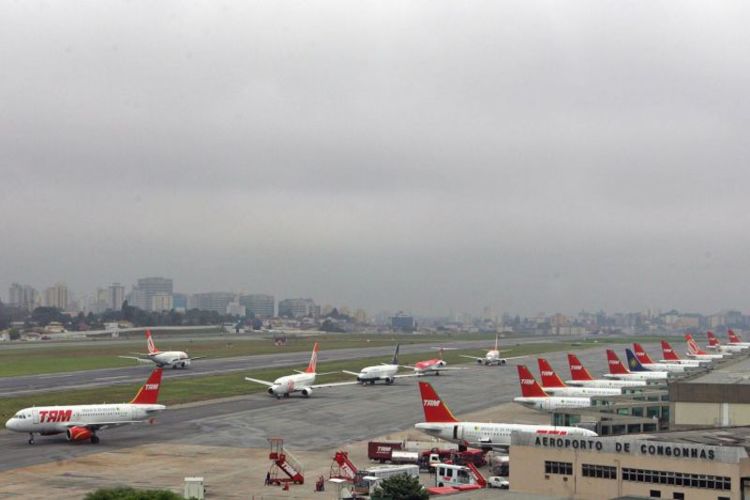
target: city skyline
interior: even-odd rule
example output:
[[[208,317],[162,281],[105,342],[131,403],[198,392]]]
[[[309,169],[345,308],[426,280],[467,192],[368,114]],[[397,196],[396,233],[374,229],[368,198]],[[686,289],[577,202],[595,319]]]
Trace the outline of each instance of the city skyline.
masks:
[[[321,4],[175,2],[158,3],[5,4],[0,22],[4,77],[0,82],[3,105],[0,126],[0,206],[3,243],[0,259],[0,289],[5,293],[12,282],[51,285],[64,280],[72,290],[92,290],[114,280],[129,286],[137,276],[172,275],[185,292],[248,288],[280,297],[316,296],[322,302],[345,302],[375,310],[404,309],[427,315],[491,306],[517,312],[594,310],[629,311],[661,306],[696,312],[748,308],[750,236],[741,229],[750,216],[747,126],[750,40],[745,3],[657,2],[506,3],[414,2],[399,3],[327,1]]]

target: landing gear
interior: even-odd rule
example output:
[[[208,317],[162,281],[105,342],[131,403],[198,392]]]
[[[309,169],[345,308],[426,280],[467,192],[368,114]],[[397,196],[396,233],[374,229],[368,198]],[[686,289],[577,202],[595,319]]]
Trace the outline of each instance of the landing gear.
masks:
[[[277,400],[280,400],[281,399],[281,395],[276,395]]]
[[[390,385],[393,384],[394,380],[395,379],[389,378],[388,377],[385,381],[386,385]]]
[[[284,396],[284,398],[289,398],[290,396],[290,394],[289,393],[285,393]]]
[[[99,441],[99,437],[94,434],[94,435],[91,436],[90,440],[92,444],[98,444],[100,440]]]
[[[438,376],[440,375],[440,372],[437,370],[436,369],[435,375]]]
[[[33,433],[29,433],[30,439],[29,437],[28,444],[31,445],[35,444],[35,442],[34,438]]]
[[[171,365],[172,369],[176,369],[178,366],[175,364],[173,364]]]

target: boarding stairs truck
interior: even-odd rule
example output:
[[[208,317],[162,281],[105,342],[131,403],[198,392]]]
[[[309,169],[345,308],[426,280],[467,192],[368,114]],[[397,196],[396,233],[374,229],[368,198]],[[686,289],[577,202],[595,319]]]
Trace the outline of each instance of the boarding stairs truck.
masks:
[[[354,482],[358,469],[351,461],[348,456],[348,452],[344,451],[336,451],[330,470],[329,479],[338,478],[343,479],[349,482]]]
[[[269,458],[272,462],[269,472],[269,478],[270,484],[277,485],[285,484],[285,488],[289,483],[296,484],[304,484],[303,468],[301,464],[291,453],[284,449],[283,444],[283,439],[274,437],[268,439],[270,446]]]

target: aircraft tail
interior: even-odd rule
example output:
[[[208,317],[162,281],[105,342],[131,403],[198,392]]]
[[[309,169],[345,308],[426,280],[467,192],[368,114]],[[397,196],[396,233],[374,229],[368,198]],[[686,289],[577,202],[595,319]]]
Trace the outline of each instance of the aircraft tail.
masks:
[[[629,373],[627,369],[622,363],[616,353],[612,349],[607,349],[606,353],[607,355],[608,363],[610,374],[615,375],[623,375]]]
[[[707,333],[708,343],[709,347],[716,348],[720,347],[720,342],[717,337],[716,337],[712,331],[707,331]]]
[[[308,366],[305,371],[307,373],[315,373],[317,364],[319,348],[319,344],[316,342],[313,347],[313,349],[310,360]]]
[[[398,362],[399,350],[400,344],[397,344],[395,348],[392,360],[392,365],[397,365],[400,363]]]
[[[644,367],[635,355],[631,349],[626,348],[626,356],[628,363],[628,367],[631,372],[640,372],[651,371]]]
[[[661,346],[663,354],[664,359],[668,361],[679,361],[680,359],[679,355],[676,353],[668,342],[664,340],[661,340]]]
[[[499,341],[498,334],[496,334],[495,345],[494,349],[495,351],[499,351]]]
[[[653,364],[654,362],[649,355],[642,346],[642,345],[638,343],[634,343],[633,345],[636,358],[642,363]]]
[[[691,334],[686,334],[685,339],[687,343],[689,352],[695,355],[703,355],[707,353],[701,349],[697,344],[693,338]]]
[[[548,361],[543,358],[538,358],[538,364],[543,388],[556,388],[565,387],[565,383],[563,381],[556,373]]]
[[[159,392],[162,376],[163,368],[155,368],[143,386],[139,390],[135,396],[130,402],[130,404],[157,404]]]
[[[729,329],[728,332],[729,343],[732,344],[741,343],[742,339],[731,329]]]
[[[159,351],[155,346],[150,330],[146,330],[145,334],[146,338],[148,353],[151,354],[155,354],[159,353]]]
[[[575,354],[568,353],[568,361],[572,379],[576,381],[581,381],[594,380],[593,376],[581,362]]]
[[[525,365],[520,364],[517,365],[519,378],[521,389],[521,393],[523,397],[549,397],[538,383],[531,372]]]
[[[442,401],[430,383],[419,381],[419,388],[426,422],[458,422],[446,404]]]

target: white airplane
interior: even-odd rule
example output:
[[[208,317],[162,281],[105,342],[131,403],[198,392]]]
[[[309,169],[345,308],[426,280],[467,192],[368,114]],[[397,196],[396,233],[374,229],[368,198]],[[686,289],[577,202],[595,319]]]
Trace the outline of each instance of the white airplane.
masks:
[[[192,361],[204,358],[206,356],[195,357],[191,357],[186,353],[182,351],[159,351],[155,345],[150,330],[145,331],[148,353],[144,354],[136,353],[139,357],[127,356],[119,356],[120,358],[131,359],[146,363],[153,362],[159,367],[184,368],[190,365]]]
[[[163,369],[156,367],[130,403],[114,404],[47,406],[25,408],[19,411],[5,423],[6,428],[11,431],[29,434],[28,444],[34,444],[34,433],[45,436],[65,433],[67,441],[78,441],[89,440],[93,444],[99,443],[98,431],[107,428],[136,423],[151,422],[157,413],[162,411],[167,407],[157,403]]]
[[[528,356],[520,356],[501,358],[500,355],[498,336],[496,334],[496,340],[494,349],[489,350],[484,357],[479,357],[464,355],[460,356],[470,359],[474,359],[479,364],[484,364],[485,366],[496,365],[505,365],[508,360],[523,358]]]
[[[743,352],[747,350],[749,346],[738,344],[734,344],[722,345],[717,337],[710,331],[707,332],[708,341],[708,345],[709,349],[714,349],[716,352],[727,353]]]
[[[700,360],[719,360],[729,355],[729,353],[715,354],[710,354],[701,349],[697,344],[690,333],[684,336],[688,346],[688,350],[687,355],[692,358]]]
[[[640,343],[633,343],[634,352],[635,356],[644,368],[648,370],[661,371],[666,371],[672,373],[683,373],[691,369],[690,365],[678,363],[658,362],[654,362],[650,357]]]
[[[750,342],[743,342],[740,336],[737,334],[731,329],[728,330],[729,345],[737,345],[741,346],[750,347]]]
[[[697,367],[711,365],[713,358],[709,359],[697,359],[699,358],[684,359],[680,358],[669,343],[665,340],[661,340],[661,347],[664,359],[660,360],[662,362],[683,364],[689,366]]]
[[[541,384],[542,388],[545,392],[554,396],[585,396],[583,397],[598,396],[622,395],[622,388],[610,387],[572,386],[567,386],[556,373],[548,361],[543,358],[538,358],[538,364],[541,377]]]
[[[528,407],[541,410],[554,410],[560,408],[582,408],[591,406],[591,399],[588,397],[577,397],[551,396],[545,392],[535,379],[532,374],[525,365],[518,365],[518,372],[522,396],[514,398],[514,401]]]
[[[565,436],[598,436],[594,431],[577,427],[542,425],[495,423],[461,422],[456,418],[434,389],[429,383],[420,381],[419,385],[425,421],[415,424],[416,429],[443,440],[460,444],[467,444],[471,447],[486,449],[506,449],[510,444],[512,432],[526,432],[542,435]]]
[[[392,385],[396,378],[416,376],[416,373],[397,375],[400,366],[398,362],[398,357],[400,344],[396,344],[392,360],[390,364],[383,363],[379,365],[375,365],[364,367],[359,373],[343,370],[343,372],[357,377],[357,382],[363,385],[368,384],[375,384],[376,381],[382,380],[388,385]]]
[[[592,375],[580,361],[575,354],[569,353],[568,358],[569,366],[572,380],[569,380],[564,383],[571,385],[579,385],[587,387],[621,388],[628,387],[643,387],[647,385],[647,381],[643,380],[621,380],[605,378],[606,379],[594,379]]]
[[[280,399],[282,396],[286,398],[292,393],[299,392],[305,397],[309,397],[312,393],[313,389],[353,384],[355,382],[346,382],[322,384],[315,384],[316,375],[324,375],[329,373],[317,374],[316,369],[319,346],[317,342],[314,345],[311,357],[308,366],[305,371],[301,371],[295,370],[297,374],[285,376],[278,378],[272,382],[260,379],[245,377],[245,380],[268,386],[268,394]]]
[[[629,349],[625,349],[628,356],[628,360],[631,370],[628,370],[622,363],[619,358],[613,350],[607,349],[607,356],[610,373],[604,375],[603,377],[627,380],[666,380],[668,377],[668,372],[664,371],[649,371],[644,369]]]

